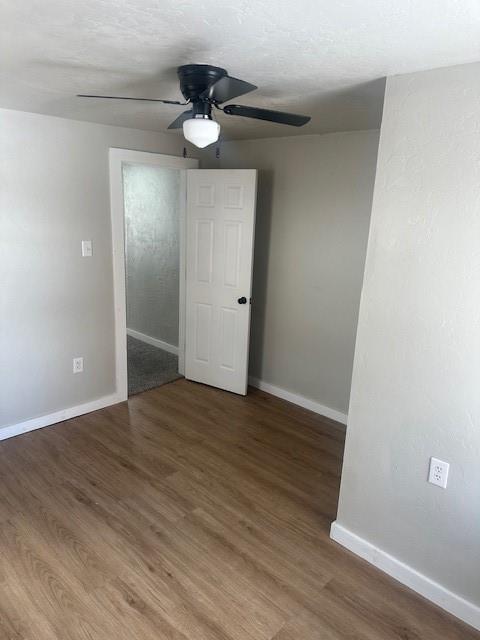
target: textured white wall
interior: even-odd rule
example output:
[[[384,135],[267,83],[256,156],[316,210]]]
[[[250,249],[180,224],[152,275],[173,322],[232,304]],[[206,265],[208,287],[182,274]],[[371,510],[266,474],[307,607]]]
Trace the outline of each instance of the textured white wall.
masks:
[[[480,63],[391,78],[387,84],[366,269],[360,310],[339,510],[338,523],[473,603],[480,605],[479,556],[480,552]],[[431,455],[451,463],[448,487],[446,491],[427,483],[428,463]]]
[[[254,265],[250,374],[272,384],[301,395],[340,412],[346,412],[348,406],[357,319],[372,199],[378,141],[378,131],[367,131],[222,143],[219,168],[258,168],[258,197]]]
[[[123,167],[126,232],[125,236],[126,252],[127,327],[178,347],[179,329],[179,259],[180,170],[152,166],[129,164]]]
[[[108,150],[110,146],[180,155],[184,144],[183,137],[85,123],[21,112],[1,110],[0,115],[0,378],[0,427],[87,402],[113,392],[115,384],[112,265],[108,161]],[[94,258],[81,258],[81,239],[93,239]],[[85,356],[85,373],[72,375],[73,356]]]

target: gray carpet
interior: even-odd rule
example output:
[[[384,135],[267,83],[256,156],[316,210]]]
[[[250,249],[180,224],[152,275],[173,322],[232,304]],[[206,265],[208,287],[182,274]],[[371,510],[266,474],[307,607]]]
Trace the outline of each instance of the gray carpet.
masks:
[[[178,372],[178,357],[172,354],[131,337],[127,336],[128,387],[128,395],[133,395],[162,385],[177,379],[181,377]]]

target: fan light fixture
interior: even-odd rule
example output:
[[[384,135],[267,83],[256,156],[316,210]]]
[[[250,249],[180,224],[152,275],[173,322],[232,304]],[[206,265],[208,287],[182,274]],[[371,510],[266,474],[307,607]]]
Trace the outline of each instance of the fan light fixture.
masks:
[[[219,123],[213,120],[207,115],[198,114],[192,118],[188,119],[183,122],[183,131],[185,139],[201,149],[217,141],[220,133],[220,127]]]

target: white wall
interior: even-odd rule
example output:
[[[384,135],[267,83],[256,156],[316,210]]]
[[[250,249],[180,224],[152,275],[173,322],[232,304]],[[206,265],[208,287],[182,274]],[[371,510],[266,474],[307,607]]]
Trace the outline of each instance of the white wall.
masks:
[[[378,141],[378,131],[367,131],[222,143],[220,163],[211,165],[223,168],[259,168],[258,202],[255,245],[250,375],[314,401],[344,414],[348,406],[358,309],[372,199]]]
[[[93,124],[0,109],[0,427],[90,401],[113,392],[115,385],[112,266],[108,163],[108,148],[112,146],[180,155],[184,145],[183,137]],[[93,239],[94,255],[91,259],[81,258],[80,245],[82,239]],[[85,373],[72,375],[73,356],[85,356]]]
[[[368,252],[360,311],[338,519],[338,524],[479,607],[480,603],[480,251],[480,63],[391,78],[387,85]],[[427,483],[429,457],[433,455],[450,463],[449,487],[445,490]],[[476,609],[476,623],[480,626],[480,610]]]
[[[158,339],[173,346],[178,346],[179,332],[179,277],[180,257],[179,253],[180,217],[180,199],[181,195],[180,170],[169,168],[132,164],[125,164],[123,168],[123,177],[125,208],[125,217],[127,324],[128,328]]]

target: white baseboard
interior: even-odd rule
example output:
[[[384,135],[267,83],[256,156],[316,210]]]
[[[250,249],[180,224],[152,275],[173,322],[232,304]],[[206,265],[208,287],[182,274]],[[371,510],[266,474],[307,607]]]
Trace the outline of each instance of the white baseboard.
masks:
[[[363,539],[336,522],[332,522],[330,536],[335,541],[424,597],[476,629],[480,631],[480,607],[468,601],[427,577],[401,561]]]
[[[127,328],[127,335],[128,335],[139,340],[156,347],[178,356],[179,350],[177,346],[168,343],[161,340],[140,332],[129,328]]]
[[[0,440],[8,439],[14,436],[55,424],[105,407],[119,403],[127,399],[120,394],[114,393],[83,404],[72,407],[25,421],[0,428]]]
[[[249,384],[254,387],[276,396],[326,417],[339,422],[343,424],[347,424],[347,415],[337,410],[330,408],[310,399],[282,388],[266,382],[255,377],[249,377]]]

